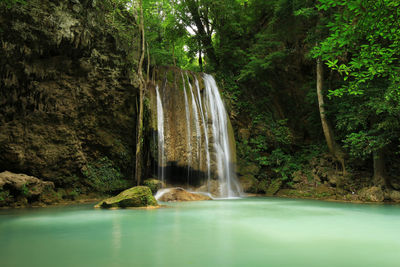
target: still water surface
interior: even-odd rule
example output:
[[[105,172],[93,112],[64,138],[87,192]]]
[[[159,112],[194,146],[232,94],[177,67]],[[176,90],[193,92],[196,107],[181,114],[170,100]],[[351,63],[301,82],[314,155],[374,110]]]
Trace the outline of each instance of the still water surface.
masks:
[[[97,210],[88,205],[57,208],[0,211],[0,266],[89,266],[261,266],[357,266],[370,267],[400,266],[400,206],[382,205],[364,205],[270,198],[244,198],[244,199],[181,203],[167,203],[168,207],[155,210]]]

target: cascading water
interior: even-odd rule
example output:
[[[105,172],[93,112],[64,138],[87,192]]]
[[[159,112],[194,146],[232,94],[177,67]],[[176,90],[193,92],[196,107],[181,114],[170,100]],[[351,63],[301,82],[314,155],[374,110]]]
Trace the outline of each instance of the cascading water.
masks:
[[[166,185],[186,187],[191,190],[210,193],[213,197],[224,198],[241,196],[241,188],[236,178],[235,169],[234,141],[232,132],[228,130],[230,123],[215,80],[211,75],[205,74],[199,80],[195,74],[189,72],[175,71],[166,70],[163,80],[165,84],[161,89],[157,85],[154,92],[157,99],[158,164],[158,176]],[[182,79],[182,86],[178,86],[178,79]]]
[[[187,153],[188,161],[187,159],[188,164],[187,169],[188,169],[187,178],[188,182],[190,179],[190,169],[192,160],[192,156],[191,137],[191,132],[190,113],[188,97],[186,91],[185,78],[184,80],[183,73],[181,73],[183,84],[183,88],[185,99],[185,110],[186,120],[187,140]]]
[[[228,126],[228,120],[226,111],[214,78],[210,75],[204,73],[205,93],[205,98],[207,103],[206,108],[208,108],[208,112],[211,116],[212,126],[212,132],[214,140],[214,147],[216,155],[218,177],[220,184],[220,193],[222,197],[231,197],[240,195],[241,189],[236,177],[231,159],[231,148],[229,143]]]
[[[165,143],[164,136],[164,115],[163,108],[158,86],[156,86],[157,104],[157,119],[158,141],[158,176],[160,180],[164,183],[165,183],[165,157],[164,148],[165,150],[164,143]]]
[[[201,162],[200,164],[201,159],[200,155],[201,145],[201,134],[200,125],[199,121],[198,110],[195,98],[193,93],[193,89],[188,76],[187,75],[187,79],[189,82],[189,89],[191,94],[192,102],[192,107],[195,123],[196,135],[197,153],[197,158],[195,158],[199,161],[199,165],[201,166]]]
[[[197,90],[197,95],[199,103],[200,109],[201,118],[203,123],[203,128],[204,132],[206,160],[207,168],[207,180],[208,188],[210,185],[210,180],[211,176],[210,169],[210,158],[209,149],[208,130],[208,126],[207,120],[208,122],[208,116],[203,111],[199,83],[196,77],[195,79],[195,86]]]

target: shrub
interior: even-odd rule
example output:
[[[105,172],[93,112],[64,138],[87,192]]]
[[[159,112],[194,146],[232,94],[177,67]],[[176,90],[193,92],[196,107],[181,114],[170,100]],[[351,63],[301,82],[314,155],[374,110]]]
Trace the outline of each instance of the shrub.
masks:
[[[88,164],[86,170],[83,171],[83,175],[87,178],[87,183],[94,189],[99,192],[108,193],[119,191],[125,189],[129,187],[129,181],[125,180],[118,167],[114,166],[113,162],[107,157],[103,157],[103,158]]]

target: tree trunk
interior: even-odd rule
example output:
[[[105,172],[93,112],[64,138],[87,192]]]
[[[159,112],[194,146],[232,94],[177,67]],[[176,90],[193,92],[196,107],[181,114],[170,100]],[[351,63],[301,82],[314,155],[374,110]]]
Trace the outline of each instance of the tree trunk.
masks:
[[[390,186],[390,185],[386,179],[385,171],[384,152],[382,148],[373,152],[373,161],[374,175],[373,180],[375,185],[380,186]]]
[[[212,42],[212,33],[210,32],[207,34],[204,23],[209,23],[209,21],[202,21],[202,19],[199,12],[199,5],[198,1],[191,0],[189,1],[185,1],[187,2],[187,6],[192,16],[192,17],[197,29],[197,33],[200,40],[205,51],[207,56],[213,64],[217,67],[218,67],[219,63]]]
[[[199,60],[200,71],[203,72],[203,67],[202,58],[201,49],[199,49],[199,58],[198,62]]]
[[[139,27],[141,34],[142,41],[141,46],[141,55],[138,67],[139,85],[139,111],[137,125],[137,133],[135,161],[135,176],[138,186],[141,182],[142,161],[143,161],[142,157],[143,135],[143,112],[144,92],[146,84],[143,75],[142,69],[144,60],[145,50],[144,20],[143,11],[142,0],[139,1],[140,8],[140,18]]]
[[[147,75],[146,84],[150,83],[149,82],[150,76],[149,71],[150,73],[150,68],[151,60],[150,55],[148,42],[146,42],[147,56]]]
[[[172,54],[174,67],[176,67],[175,51],[175,46],[173,41],[172,46]]]
[[[317,91],[319,110],[321,121],[322,126],[324,134],[327,144],[329,150],[333,157],[341,163],[342,169],[344,174],[346,173],[345,169],[345,165],[344,161],[345,155],[340,146],[336,143],[333,131],[325,114],[324,100],[323,95],[323,67],[320,57],[317,60]]]

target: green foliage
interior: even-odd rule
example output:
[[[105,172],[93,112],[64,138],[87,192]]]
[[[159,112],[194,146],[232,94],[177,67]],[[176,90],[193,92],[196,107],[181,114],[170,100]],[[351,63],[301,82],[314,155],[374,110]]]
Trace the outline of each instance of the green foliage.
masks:
[[[364,1],[354,0],[346,1],[320,0],[320,4],[316,6],[320,10],[333,12],[334,14],[326,25],[330,32],[329,36],[314,50],[314,56],[323,58],[331,69],[338,71],[347,83],[341,88],[331,91],[335,95],[342,95],[346,92],[352,94],[362,94],[372,81],[383,78],[389,81],[388,88],[393,93],[399,94],[400,79],[398,74],[400,70],[400,65],[397,58],[400,54],[400,27],[398,19],[400,15],[400,3],[396,0],[375,1],[369,0]]]
[[[28,184],[23,184],[21,189],[22,193],[24,196],[28,196],[29,194],[29,189],[27,185]]]
[[[0,3],[0,7],[3,6],[7,7],[5,8],[10,8],[15,5],[18,4],[26,4],[26,0],[1,0]]]
[[[94,189],[99,192],[108,193],[124,189],[129,187],[129,182],[123,179],[123,176],[118,168],[113,163],[108,157],[104,157],[100,159],[87,165],[87,169],[83,171],[83,175],[87,178],[87,183]]]
[[[106,30],[109,31],[109,34],[116,38],[116,42],[117,48],[125,52],[129,61],[133,64],[137,64],[138,58],[138,50],[139,44],[136,8],[131,0],[105,0],[107,1],[102,1],[95,6],[100,9],[105,13],[105,17],[97,18],[101,19],[100,24],[107,24]]]
[[[180,5],[170,1],[163,0],[159,1],[153,0],[143,1],[144,13],[144,17],[146,28],[146,39],[150,49],[152,64],[160,66],[163,65],[173,65],[175,60],[177,66],[184,68],[190,68],[192,60],[188,53],[186,52],[190,39],[189,35],[184,25],[180,21],[178,16]]]
[[[4,201],[8,201],[10,197],[11,196],[9,191],[7,190],[0,189],[0,203]]]
[[[143,185],[149,187],[152,192],[153,196],[154,195],[156,194],[158,190],[162,188],[162,184],[160,180],[154,179],[148,179],[143,182]]]

